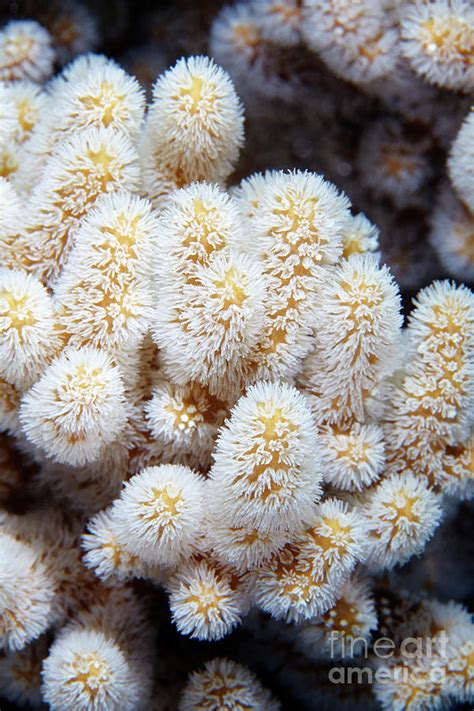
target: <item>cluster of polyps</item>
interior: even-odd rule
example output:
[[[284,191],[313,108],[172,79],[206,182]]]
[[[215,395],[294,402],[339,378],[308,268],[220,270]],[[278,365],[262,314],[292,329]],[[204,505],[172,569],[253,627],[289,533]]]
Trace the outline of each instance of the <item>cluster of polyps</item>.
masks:
[[[218,640],[234,630],[254,607],[284,622],[300,624],[296,642],[307,651],[318,639],[325,654],[331,630],[368,641],[377,624],[372,597],[361,567],[376,572],[402,564],[423,550],[442,518],[442,494],[469,496],[472,486],[471,444],[474,299],[468,288],[439,281],[421,293],[403,334],[399,290],[387,266],[379,264],[377,228],[363,214],[351,215],[349,198],[317,173],[274,170],[247,178],[231,190],[227,184],[243,140],[243,111],[229,76],[206,57],[184,59],[158,79],[147,112],[142,88],[114,62],[93,54],[79,58],[43,89],[49,49],[42,34],[31,35],[31,57],[22,56],[26,46],[15,26],[0,34],[0,77],[20,83],[0,85],[0,143],[20,158],[18,166],[0,178],[0,328],[0,423],[32,465],[23,515],[0,518],[0,645],[8,653],[0,662],[10,696],[36,702],[38,684],[29,690],[10,680],[22,653],[27,666],[39,655],[43,663],[43,698],[55,709],[145,709],[151,694],[152,643],[148,613],[129,582],[141,577],[165,588],[177,630],[199,640]],[[373,9],[368,27],[362,26],[370,3],[288,3],[287,31],[272,2],[262,2],[257,9],[266,42],[291,43],[321,19],[313,44],[330,67],[334,61],[334,13],[339,12],[346,69],[354,77],[378,78],[386,69],[395,29]],[[216,660],[191,677],[182,697],[182,708],[200,708],[202,696],[224,695],[225,703],[272,710],[274,702],[249,672],[225,660]],[[465,699],[471,692],[466,674],[473,639],[456,636],[447,663]],[[456,160],[471,126],[463,126],[450,161],[454,185],[464,195],[471,173]],[[18,51],[18,62],[6,77],[6,54]],[[48,496],[53,513],[37,511],[37,503]],[[66,506],[73,521],[67,526],[57,512]],[[49,650],[43,636],[50,629],[55,637]],[[17,472],[12,468],[11,490],[16,493]],[[411,690],[385,692],[384,700]]]

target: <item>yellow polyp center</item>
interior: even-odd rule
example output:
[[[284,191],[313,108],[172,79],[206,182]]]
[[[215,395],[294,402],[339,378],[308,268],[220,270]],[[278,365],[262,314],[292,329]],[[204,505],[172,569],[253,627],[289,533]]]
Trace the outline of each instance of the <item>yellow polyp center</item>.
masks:
[[[358,318],[362,315],[365,320],[373,321],[374,317],[372,310],[382,302],[382,295],[380,287],[377,283],[364,280],[358,280],[356,275],[354,275],[354,282],[341,282],[341,287],[347,295],[340,295],[339,300],[342,305],[350,307],[351,313],[351,318]],[[361,311],[361,307],[365,307]]]
[[[27,233],[44,233],[42,249],[47,254],[47,258],[56,261],[62,261],[68,252],[66,248],[71,227],[84,214],[100,193],[106,192],[109,183],[114,180],[112,169],[114,157],[107,152],[106,148],[102,145],[98,151],[88,150],[86,155],[93,165],[92,169],[84,167],[78,168],[65,184],[56,191],[56,198],[51,205],[62,213],[62,219],[58,219],[51,228],[39,223],[27,229]],[[79,155],[75,158],[81,166],[84,156]],[[77,192],[81,192],[81,200],[77,202],[76,197]]]
[[[299,194],[294,190],[289,189],[284,196],[275,196],[276,202],[280,203],[281,207],[273,209],[273,214],[284,219],[272,230],[275,234],[280,235],[290,243],[293,243],[293,251],[297,252],[299,246],[304,243],[314,241],[316,230],[314,224],[318,200],[316,197],[309,197]],[[302,229],[303,234],[298,234],[298,238],[295,242],[294,233]]]
[[[284,441],[285,435],[290,432],[295,432],[297,429],[296,425],[289,420],[281,407],[268,406],[268,403],[260,403],[256,405],[259,413],[259,422],[263,425],[264,429],[262,435],[267,445],[271,444],[276,439],[280,441],[283,448],[287,449],[290,443]]]
[[[6,301],[7,305],[7,309],[0,312],[1,316],[7,317],[9,324],[1,329],[3,331],[12,328],[18,332],[19,337],[23,337],[23,328],[34,326],[37,321],[33,314],[31,307],[28,304],[29,300],[28,297],[16,298],[9,292],[4,291],[0,293],[0,300]]]
[[[198,409],[198,402],[191,396],[179,400],[173,399],[172,403],[166,406],[165,405],[165,410],[173,416],[174,420],[174,426],[181,431],[193,431],[198,424],[205,421],[205,413],[208,417],[210,413],[206,410],[204,414]]]
[[[12,175],[17,171],[18,167],[18,161],[16,156],[14,152],[8,150],[5,145],[0,152],[0,177],[7,178]]]
[[[343,550],[352,539],[350,526],[343,526],[338,518],[324,518],[322,522],[323,526],[330,529],[330,533],[322,532],[320,527],[309,529],[308,533],[316,544],[326,551],[333,549]]]
[[[165,508],[169,510],[173,515],[177,515],[179,512],[178,504],[181,502],[182,498],[181,493],[173,495],[168,493],[167,489],[161,490],[161,501]]]
[[[266,454],[264,461],[254,464],[251,469],[246,468],[246,472],[234,477],[233,484],[245,479],[250,484],[255,484],[263,477],[267,477],[273,468],[281,473],[291,471],[291,464],[285,462],[285,457],[290,446],[293,433],[297,431],[297,425],[291,422],[282,408],[264,402],[257,405],[259,432],[256,434],[245,453],[246,462],[259,455]],[[252,498],[258,497],[265,502],[271,495],[277,495],[286,485],[280,484],[270,478],[263,489],[257,493],[251,489],[246,491],[246,498]]]
[[[106,192],[109,183],[115,179],[112,173],[113,156],[108,153],[105,147],[101,146],[98,151],[88,150],[87,156],[97,170],[85,168],[78,168],[76,172],[66,184],[56,191],[57,196],[52,205],[62,213],[62,218],[56,222],[52,228],[47,228],[42,224],[37,224],[27,230],[28,233],[43,232],[50,236],[42,249],[48,253],[48,258],[62,260],[67,253],[66,248],[70,229],[74,221],[81,217],[95,200],[98,194]],[[76,193],[80,190],[82,194],[80,203],[75,200]],[[80,165],[83,157],[78,155],[77,159]]]
[[[399,452],[390,452],[391,461],[402,461],[404,456],[415,473],[428,476],[431,484],[435,483],[433,476],[428,471],[426,456],[420,457],[418,451],[435,455],[445,448],[446,442],[443,434],[445,422],[455,422],[458,417],[467,386],[467,377],[464,371],[466,360],[465,345],[468,319],[465,307],[450,298],[431,307],[432,315],[425,323],[430,333],[424,338],[425,346],[436,358],[436,369],[429,368],[429,379],[425,380],[406,381],[403,387],[410,402],[415,404],[410,406],[410,416],[428,423],[433,432],[430,443],[429,452],[427,452],[426,438],[415,438],[410,447],[405,448],[403,458]],[[442,412],[436,404],[443,401],[447,407]],[[455,465],[455,460],[445,462],[448,468]],[[440,434],[436,435],[437,423],[441,424]]]
[[[315,581],[311,561],[301,556],[299,550],[291,544],[287,544],[277,556],[274,560],[273,571],[278,581],[280,581],[282,593],[293,601],[298,602],[302,600],[308,600],[314,591]]]
[[[396,510],[399,518],[404,517],[411,520],[418,520],[418,518],[413,512],[413,507],[417,500],[417,498],[413,497],[409,497],[405,495],[406,497],[404,504],[396,505],[395,503],[394,507]]]
[[[77,367],[75,372],[66,376],[66,384],[77,399],[85,398],[88,400],[90,395],[94,399],[97,392],[102,391],[105,387],[105,383],[103,379],[103,371],[98,368],[88,368],[82,365]]]
[[[183,402],[181,407],[166,406],[166,410],[173,415],[177,429],[183,431],[188,430],[193,430],[196,426],[196,422],[202,420],[202,416],[196,410],[193,406]]]
[[[278,485],[275,481],[271,481],[264,489],[261,494],[261,499],[265,502],[272,496],[276,495],[284,489],[283,485]]]
[[[270,338],[270,342],[265,345],[261,345],[259,349],[262,353],[269,354],[276,351],[279,345],[285,344],[287,341],[288,332],[286,330],[279,328],[275,328],[271,330]]]
[[[465,64],[472,65],[474,62],[474,29],[462,18],[452,15],[442,20],[433,18],[428,19],[421,23],[422,36],[421,41],[422,46],[427,54],[432,55],[439,53],[441,56],[456,54]]]
[[[219,593],[216,587],[199,583],[197,587],[197,592],[191,594],[186,597],[184,602],[193,605],[197,614],[203,616],[208,623],[211,620],[211,612],[213,612],[212,618],[218,612],[222,601],[225,597],[223,594]]]
[[[141,517],[147,520],[155,520],[169,516],[174,517],[179,515],[182,511],[183,497],[181,490],[176,491],[175,487],[167,485],[161,489],[154,487],[150,489],[150,498],[142,503],[147,510]]]
[[[358,232],[352,232],[346,239],[343,252],[343,258],[347,258],[353,254],[360,254],[365,252],[363,245],[363,235]]]
[[[227,270],[223,279],[214,282],[216,292],[216,296],[222,294],[223,296],[223,307],[226,309],[232,306],[242,306],[248,297],[247,292],[243,285],[246,280],[244,275],[236,270],[235,267]]]
[[[239,700],[233,697],[246,689],[245,687],[235,681],[232,686],[228,686],[224,679],[220,678],[216,675],[206,687],[206,698],[195,708],[204,709],[209,709],[216,708],[210,699],[219,699],[219,705],[217,708],[231,708],[237,711],[244,711],[252,708],[244,701]],[[231,707],[226,700],[227,696],[231,698]],[[217,687],[216,684],[222,684]]]
[[[352,325],[344,334],[340,339],[340,343],[348,342],[362,327],[366,333],[372,333],[374,329],[376,320],[377,309],[384,299],[379,285],[375,283],[370,283],[364,280],[358,282],[356,274],[353,282],[340,282],[344,293],[338,297],[340,304],[348,308],[351,312],[348,316],[348,320]],[[366,361],[372,364],[376,363],[376,356],[368,350],[367,342],[363,351],[362,347],[362,343],[359,339],[353,353],[351,365],[354,366],[362,355],[365,357]]]
[[[368,456],[367,454],[370,449],[369,445],[356,438],[351,434],[346,435],[342,435],[338,437],[338,447],[335,453],[336,458],[341,459],[347,459],[349,464],[355,469],[362,463],[368,461]]]
[[[409,709],[411,704],[413,703],[417,704],[413,707],[415,708],[419,705],[419,701],[418,697],[422,696],[425,700],[428,697],[433,697],[439,695],[439,690],[433,689],[431,684],[429,687],[429,689],[422,686],[413,685],[414,683],[412,680],[411,684],[409,696],[403,698],[404,702],[404,708]],[[422,676],[426,682],[429,682],[428,676],[426,672],[422,672]],[[421,671],[417,670],[418,677]]]
[[[261,535],[259,531],[255,529],[251,531],[247,531],[244,529],[231,529],[235,532],[240,534],[238,538],[237,543],[244,546],[250,546],[256,542],[265,538],[265,537]]]
[[[68,685],[79,684],[82,686],[81,692],[85,693],[89,697],[91,701],[95,699],[101,688],[110,681],[112,674],[110,666],[100,657],[95,653],[89,653],[91,654],[76,656],[71,665],[73,675],[64,683]]]
[[[451,417],[438,412],[433,412],[431,407],[420,404],[417,408],[410,411],[410,415],[424,419],[431,417],[436,418],[440,423],[448,419],[454,419],[457,414],[456,407],[458,401],[457,396],[465,394],[465,388],[466,382],[456,377],[463,363],[457,362],[458,367],[455,372],[448,364],[444,363],[440,369],[439,375],[435,384],[431,389],[424,388],[421,398],[433,401],[445,400],[447,404],[451,404],[454,409]],[[444,379],[445,382],[449,381],[454,391],[450,396],[445,391],[445,386],[442,382]]]
[[[206,388],[194,383],[189,394],[181,398],[172,398],[171,403],[164,408],[175,418],[175,426],[182,430],[193,429],[200,423],[214,423],[216,414],[225,409],[225,404],[218,399],[210,395]]]
[[[312,590],[314,586],[314,582],[309,574],[303,575],[299,573],[295,582],[289,581],[285,582],[282,589],[285,596],[289,597],[291,599],[296,603],[302,601],[306,601],[310,599]]]
[[[90,344],[96,345],[109,337],[117,331],[118,325],[122,326],[127,323],[129,319],[133,319],[135,315],[126,291],[108,274],[109,286],[113,288],[113,292],[103,291],[102,287],[97,289],[97,293],[94,299],[94,313],[90,320],[87,336],[81,332],[75,333],[76,341],[79,337],[81,345]],[[76,328],[82,326],[82,316],[77,312],[76,308],[68,306],[58,312],[58,317],[69,331],[73,330],[73,324]],[[88,283],[81,282],[76,285],[74,291],[79,301],[89,287]]]
[[[96,110],[102,114],[101,121],[106,128],[114,121],[118,106],[122,105],[125,97],[123,94],[116,94],[114,85],[106,80],[100,83],[100,92],[95,96],[90,96],[80,97],[79,100],[87,110]]]
[[[416,497],[409,497],[407,493],[402,494],[406,500],[402,503],[392,503],[390,506],[391,510],[395,512],[395,518],[389,518],[392,526],[391,543],[401,527],[404,521],[408,521],[413,524],[419,524],[419,516],[413,512],[413,508],[418,500]]]
[[[193,76],[190,89],[186,91],[186,89],[183,93],[188,95],[192,99],[193,107],[194,111],[197,107],[198,103],[200,102],[202,98],[203,81],[200,77]]]
[[[130,256],[136,258],[136,247],[139,240],[139,230],[140,216],[136,216],[130,220],[123,212],[116,216],[116,226],[107,226],[101,227],[101,232],[106,235],[109,234],[114,237],[118,244],[129,252]],[[112,251],[117,247],[108,244],[106,247]]]
[[[285,22],[291,22],[295,21],[299,19],[301,15],[301,9],[295,5],[293,6],[289,4],[282,3],[280,4],[274,4],[270,9],[270,13],[276,15],[280,15],[282,20]]]
[[[180,102],[180,106],[185,110],[187,114],[194,115],[200,113],[208,113],[212,111],[214,103],[217,97],[215,85],[209,82],[205,83],[203,79],[197,76],[192,76],[191,81],[189,86],[181,88],[177,96],[172,97]]]
[[[18,120],[25,134],[29,134],[33,128],[35,123],[31,117],[32,109],[31,105],[26,98],[17,103]]]
[[[105,175],[107,175],[108,179],[111,179],[110,170],[110,166],[114,157],[108,153],[104,145],[102,145],[98,151],[88,150],[87,155],[92,162],[103,169]]]
[[[306,305],[306,296],[312,287],[307,278],[312,277],[314,267],[325,263],[325,248],[328,240],[322,236],[317,227],[318,198],[306,195],[293,188],[289,188],[282,194],[277,194],[273,197],[278,206],[273,208],[272,213],[276,218],[267,235],[274,241],[276,250],[274,263],[269,264],[267,268],[269,274],[280,282],[279,288],[285,291],[289,285],[293,294],[281,308],[269,314],[269,322],[258,346],[258,353],[267,357],[277,352],[279,346],[287,343],[294,324],[299,321],[301,310]],[[296,285],[298,288],[298,296],[294,295]]]
[[[187,260],[193,265],[203,263],[205,258],[200,252],[203,250],[205,256],[208,256],[225,245],[225,237],[221,231],[219,215],[218,210],[214,207],[207,207],[200,198],[193,199],[193,211],[189,218],[184,226],[184,230],[185,236],[183,240],[183,246],[188,252],[186,256]],[[192,281],[193,277],[189,274],[188,281]]]
[[[378,58],[382,53],[381,47],[379,43],[384,33],[380,32],[373,37],[369,39],[364,43],[358,46],[358,50],[361,55],[371,62]]]
[[[260,412],[259,415],[259,421],[264,425],[264,430],[262,435],[267,443],[272,440],[275,436],[277,423],[281,423],[281,415],[282,413],[281,408],[275,408],[274,413],[268,416],[264,414],[264,410],[266,407],[265,403],[259,403],[257,406]]]
[[[117,290],[117,292],[113,294],[104,293],[101,300],[97,302],[97,307],[104,309],[104,313],[103,316],[107,323],[108,331],[112,332],[117,323],[117,317],[120,313],[126,320],[133,317],[133,313],[127,305],[128,302],[127,295],[124,291],[121,292]],[[97,331],[101,325],[97,323]]]
[[[195,219],[200,222],[205,221],[201,218],[206,218],[211,212],[212,208],[210,209],[206,208],[203,202],[200,198],[196,198],[193,202]]]
[[[13,68],[19,65],[30,57],[35,44],[34,40],[32,38],[25,35],[20,35],[15,38],[10,38],[5,47],[5,58],[2,64],[2,68]]]
[[[103,545],[103,549],[109,549],[110,551],[114,567],[119,568],[122,562],[123,551],[114,540],[114,542],[110,542]]]
[[[321,616],[326,627],[332,630],[337,631],[345,635],[356,635],[359,624],[359,616],[357,608],[343,597],[336,602],[335,606]]]
[[[233,34],[237,44],[246,48],[256,49],[259,45],[260,39],[256,25],[250,24],[238,23],[233,26]]]
[[[449,346],[454,346],[458,352],[462,350],[466,335],[464,329],[468,321],[468,308],[451,301],[448,299],[443,304],[435,304],[432,308],[433,316],[433,320],[427,324],[437,341],[439,336],[440,350],[448,343]],[[453,336],[447,340],[446,336]]]
[[[272,571],[281,584],[284,594],[295,600],[308,600],[314,593],[314,586],[325,583],[331,564],[331,553],[341,553],[352,540],[349,527],[343,526],[337,518],[325,518],[321,526],[305,531],[306,542],[299,544],[287,544],[273,559]],[[321,533],[319,529],[323,527],[332,529],[330,533]],[[323,550],[318,553],[318,548]]]

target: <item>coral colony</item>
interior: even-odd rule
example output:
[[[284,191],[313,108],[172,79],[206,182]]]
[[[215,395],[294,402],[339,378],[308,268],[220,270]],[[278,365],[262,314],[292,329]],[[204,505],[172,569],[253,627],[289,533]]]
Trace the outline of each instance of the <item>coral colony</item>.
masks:
[[[465,284],[474,278],[474,12],[471,0],[257,0],[214,9],[204,53],[186,52],[158,70],[150,96],[144,67],[164,65],[174,38],[193,35],[197,17],[188,9],[178,19],[159,12],[147,22],[164,25],[170,35],[124,55],[123,64],[136,67],[141,82],[95,48],[101,41],[99,21],[82,4],[65,3],[41,25],[36,19],[10,20],[0,30],[0,501],[0,697],[19,708],[83,711],[368,708],[398,711],[454,708],[474,701],[474,625],[463,603],[463,573],[449,567],[458,554],[453,532],[473,492],[474,295]],[[251,147],[273,128],[278,105],[283,128],[267,142],[267,166],[244,152],[244,105]],[[307,126],[309,138],[299,146],[310,164],[314,136],[318,171],[288,164],[289,145]],[[348,163],[342,134],[357,123],[357,144]],[[403,319],[401,291],[414,301]],[[421,244],[417,229],[424,218],[429,238]]]

